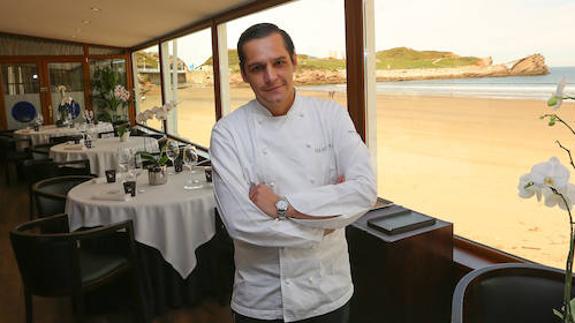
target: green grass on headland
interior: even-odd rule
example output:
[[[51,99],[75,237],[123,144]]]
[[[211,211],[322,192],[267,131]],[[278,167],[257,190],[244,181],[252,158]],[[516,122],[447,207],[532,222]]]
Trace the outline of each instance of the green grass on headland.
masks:
[[[419,51],[404,47],[400,47],[376,52],[376,69],[401,69],[424,68],[446,68],[473,65],[479,62],[481,58],[473,57],[461,57],[451,52],[429,51]]]
[[[400,47],[376,52],[376,69],[405,69],[428,68],[446,68],[473,65],[478,63],[481,59],[476,57],[461,57],[451,52],[431,51],[419,51],[404,47]],[[346,63],[344,59],[326,58],[319,58],[304,54],[298,54],[298,68],[301,70],[328,70],[332,71],[345,69]],[[136,62],[138,67],[158,68],[158,55],[155,53],[149,53],[140,51],[136,53]],[[232,73],[239,72],[239,61],[236,49],[228,49],[228,60],[230,69]],[[212,58],[210,57],[201,65],[212,65]]]

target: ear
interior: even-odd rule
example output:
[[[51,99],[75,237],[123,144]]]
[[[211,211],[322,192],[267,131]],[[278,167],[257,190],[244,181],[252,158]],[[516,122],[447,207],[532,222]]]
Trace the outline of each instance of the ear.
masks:
[[[297,68],[298,63],[297,58],[297,54],[294,53],[292,56],[292,63],[294,67],[294,72]]]

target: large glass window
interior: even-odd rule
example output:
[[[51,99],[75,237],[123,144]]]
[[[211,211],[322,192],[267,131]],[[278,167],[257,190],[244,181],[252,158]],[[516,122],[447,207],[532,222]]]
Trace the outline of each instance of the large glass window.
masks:
[[[196,143],[205,147],[209,146],[211,130],[216,120],[213,78],[211,32],[209,28],[186,36],[171,40],[162,44],[162,51],[164,60],[164,94],[167,101],[176,102],[177,106],[168,116],[168,132]]]
[[[4,106],[8,129],[14,129],[26,127],[33,120],[42,113],[40,95],[39,76],[37,64],[24,64],[0,64],[0,74],[2,77],[2,85],[4,101]]]
[[[153,46],[142,50],[134,52],[132,59],[134,70],[135,100],[136,112],[142,112],[153,108],[162,106],[161,79],[159,53],[158,46]],[[162,130],[162,124],[159,120],[155,119],[148,120],[146,124],[151,127],[158,130]]]
[[[268,22],[276,24],[290,35],[295,45],[295,50],[298,55],[298,66],[295,76],[296,85],[299,94],[334,100],[347,107],[345,49],[345,27],[344,0],[301,0],[292,2],[231,21],[227,23],[227,34],[231,107],[232,111],[255,97],[248,85],[243,82],[240,72],[236,48],[238,40],[242,32],[252,25],[257,23]]]
[[[518,178],[529,171],[532,165],[556,155],[568,166],[567,155],[555,144],[555,140],[571,145],[574,136],[561,126],[549,127],[538,117],[550,111],[544,103],[562,76],[575,81],[575,44],[565,41],[563,30],[575,30],[575,22],[572,18],[573,4],[562,1],[487,1],[479,2],[443,0],[430,2],[423,0],[404,1],[376,0],[375,5],[375,35],[376,39],[378,188],[379,195],[411,208],[455,223],[455,233],[501,250],[553,266],[562,267],[569,241],[567,213],[560,210],[547,208],[534,200],[521,200],[517,194]],[[563,107],[565,117],[573,121],[574,105]]]

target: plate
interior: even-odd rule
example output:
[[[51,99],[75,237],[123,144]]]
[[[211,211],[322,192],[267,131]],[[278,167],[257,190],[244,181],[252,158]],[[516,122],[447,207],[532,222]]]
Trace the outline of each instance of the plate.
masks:
[[[28,123],[35,119],[37,113],[36,109],[32,103],[25,101],[22,101],[15,103],[11,110],[12,117],[17,121],[24,123]]]

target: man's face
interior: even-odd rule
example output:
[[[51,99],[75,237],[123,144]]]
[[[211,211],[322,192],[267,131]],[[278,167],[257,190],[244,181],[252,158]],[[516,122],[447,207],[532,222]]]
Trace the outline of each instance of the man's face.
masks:
[[[293,61],[285,47],[281,34],[273,33],[263,38],[250,40],[243,45],[243,52],[245,57],[245,61],[242,71],[242,77],[245,82],[249,83],[257,98],[260,103],[270,110],[274,115],[286,113],[292,103],[294,96],[293,74],[295,70],[297,61],[294,54]]]

